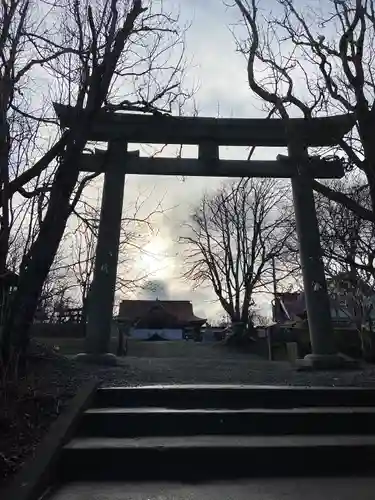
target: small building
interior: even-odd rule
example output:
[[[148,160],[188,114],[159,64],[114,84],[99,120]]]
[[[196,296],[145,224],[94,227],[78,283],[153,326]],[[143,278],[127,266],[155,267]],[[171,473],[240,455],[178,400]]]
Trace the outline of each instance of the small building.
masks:
[[[330,310],[332,322],[334,327],[345,328],[352,328],[355,322],[355,316],[362,316],[359,318],[365,327],[370,322],[375,325],[375,291],[364,281],[357,277],[351,281],[347,273],[341,273],[336,276],[327,280],[327,285],[330,303]],[[304,291],[298,292],[290,292],[278,293],[275,300],[272,301],[272,311],[273,321],[278,324],[283,326],[307,319],[306,305]]]
[[[272,301],[272,318],[275,323],[282,324],[292,321],[293,322],[298,321],[307,317],[306,310],[305,298],[303,292],[286,292],[282,293],[278,293],[275,300]]]
[[[226,333],[226,328],[224,327],[210,326],[206,326],[202,328],[202,341],[205,342],[217,342],[222,341],[225,339]]]
[[[194,315],[192,303],[190,301],[160,300],[155,300],[124,300],[120,303],[119,312],[117,319],[119,322],[127,325],[129,336],[141,340],[155,339],[158,338],[165,340],[183,340],[188,332],[194,331],[199,334],[201,328],[207,320]]]

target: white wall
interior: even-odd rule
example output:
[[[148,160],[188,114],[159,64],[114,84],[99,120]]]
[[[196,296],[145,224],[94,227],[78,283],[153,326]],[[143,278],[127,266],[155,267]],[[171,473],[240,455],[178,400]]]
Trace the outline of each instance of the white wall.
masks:
[[[130,337],[140,340],[146,340],[156,334],[166,340],[183,340],[183,333],[182,329],[151,329],[131,328],[130,333]]]

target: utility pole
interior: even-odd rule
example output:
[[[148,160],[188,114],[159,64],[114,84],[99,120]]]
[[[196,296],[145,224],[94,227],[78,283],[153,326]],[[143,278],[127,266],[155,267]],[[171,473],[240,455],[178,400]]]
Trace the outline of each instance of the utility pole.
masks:
[[[273,255],[272,260],[272,267],[273,285],[274,305],[273,316],[273,320],[276,321],[276,317],[277,297],[277,292],[276,275],[275,258]],[[268,356],[270,361],[274,360],[273,359],[272,346],[272,332],[271,327],[267,329]]]
[[[273,255],[272,260],[272,270],[273,282],[273,286],[274,304],[275,309],[274,310],[275,314],[274,315],[274,321],[276,321],[276,312],[277,294],[276,273],[275,260],[275,258]]]

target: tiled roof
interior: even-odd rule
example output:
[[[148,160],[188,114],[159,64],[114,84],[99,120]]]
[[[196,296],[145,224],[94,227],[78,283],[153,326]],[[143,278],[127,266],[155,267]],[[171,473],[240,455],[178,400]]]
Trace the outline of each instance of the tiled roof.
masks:
[[[195,316],[193,312],[193,307],[190,301],[160,300],[156,300],[124,300],[120,303],[119,314],[119,318],[127,319],[133,322],[154,313],[162,314],[166,314],[175,318],[182,323],[200,322],[204,323],[207,319]]]
[[[295,320],[300,317],[304,317],[306,309],[304,293],[302,292],[296,292],[294,293],[279,293],[277,296],[280,301],[280,298],[286,310],[289,314],[290,318],[287,317],[278,300],[278,302],[276,311],[277,311],[276,321],[285,320]]]

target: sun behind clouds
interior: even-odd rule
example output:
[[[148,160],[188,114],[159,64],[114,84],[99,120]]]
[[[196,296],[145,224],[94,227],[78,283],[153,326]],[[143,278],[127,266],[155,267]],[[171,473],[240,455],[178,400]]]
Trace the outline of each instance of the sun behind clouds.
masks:
[[[139,260],[139,265],[144,272],[151,275],[154,278],[165,278],[171,275],[172,263],[171,258],[168,253],[169,242],[167,238],[158,236],[152,238],[150,242],[143,248]]]

